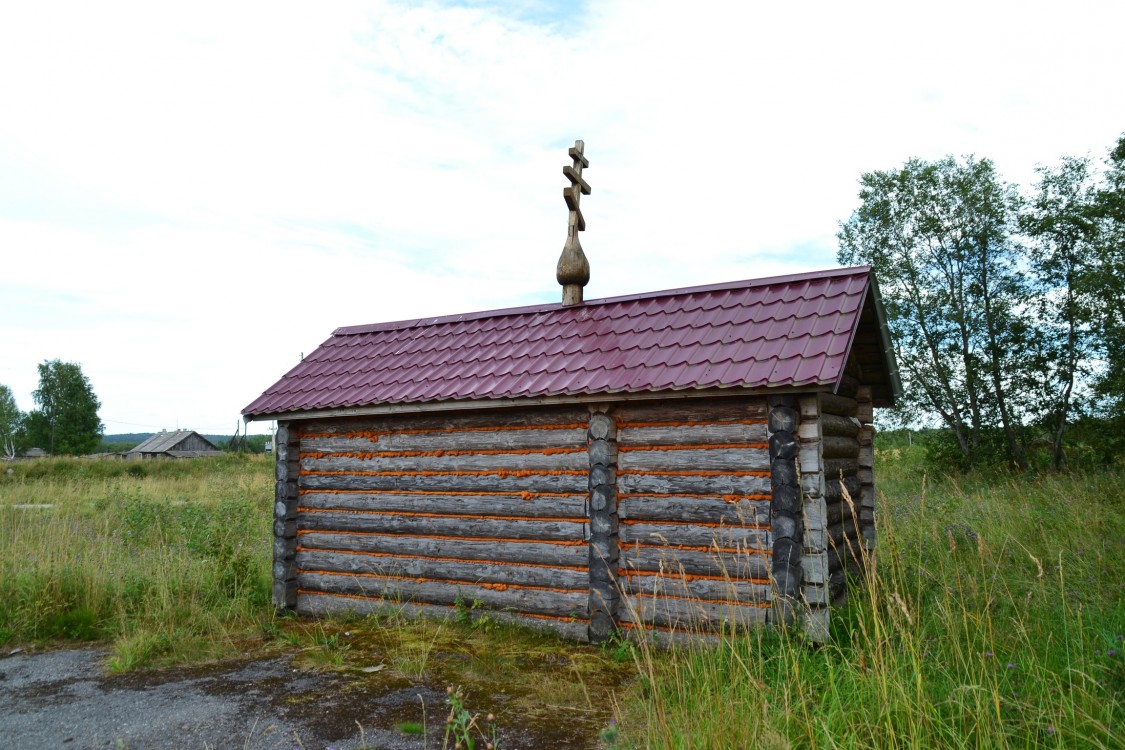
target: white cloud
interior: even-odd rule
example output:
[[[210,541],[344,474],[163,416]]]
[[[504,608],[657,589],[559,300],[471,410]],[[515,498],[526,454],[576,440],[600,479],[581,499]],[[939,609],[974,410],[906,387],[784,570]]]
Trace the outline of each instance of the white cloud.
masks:
[[[921,8],[886,2],[787,5],[647,3],[449,5],[358,1],[334,3],[13,3],[0,10],[0,347],[0,378],[29,409],[37,362],[56,357],[82,362],[104,404],[102,417],[155,426],[220,427],[337,326],[555,300],[554,266],[566,232],[560,169],[573,139],[585,139],[594,193],[583,201],[590,229],[581,239],[593,264],[590,298],[831,266],[836,226],[855,206],[859,173],[952,153],[993,157],[1005,178],[1028,184],[1035,164],[1068,153],[1102,153],[1125,128],[1125,103],[1115,95],[1123,57],[1116,35],[1125,18],[1120,4],[952,3]]]

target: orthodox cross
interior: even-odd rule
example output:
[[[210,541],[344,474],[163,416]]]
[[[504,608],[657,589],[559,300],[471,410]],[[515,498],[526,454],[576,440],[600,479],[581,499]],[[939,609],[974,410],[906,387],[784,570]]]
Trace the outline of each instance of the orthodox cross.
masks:
[[[567,238],[557,266],[556,279],[563,287],[562,305],[569,306],[580,304],[583,300],[583,287],[588,283],[590,276],[590,267],[579,242],[578,231],[585,231],[585,221],[580,208],[580,197],[591,193],[591,188],[582,175],[583,169],[589,167],[589,161],[583,156],[584,142],[578,139],[568,152],[573,161],[572,165],[563,166],[563,173],[571,181],[571,186],[564,189],[564,198],[570,211],[569,215]]]

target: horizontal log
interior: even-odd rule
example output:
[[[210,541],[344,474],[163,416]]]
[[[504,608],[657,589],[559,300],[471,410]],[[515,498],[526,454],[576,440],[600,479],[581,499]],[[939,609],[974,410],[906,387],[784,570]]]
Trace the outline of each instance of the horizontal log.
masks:
[[[580,426],[551,429],[468,429],[446,432],[392,432],[348,433],[332,436],[318,434],[303,438],[301,442],[301,452],[429,452],[443,450],[530,450],[538,448],[567,447],[584,447],[586,443],[587,421],[583,419]]]
[[[826,478],[824,490],[824,497],[827,502],[834,503],[842,501],[844,494],[841,486],[847,490],[854,502],[858,502],[862,486],[859,480],[858,476],[854,475],[846,476],[842,480],[838,477],[830,479]]]
[[[800,415],[801,422],[803,423],[807,420],[816,420],[821,413],[819,398],[818,394],[813,393],[809,394],[803,394],[798,397],[798,408]]]
[[[298,535],[298,543],[303,547],[325,550],[346,550],[393,555],[487,561],[502,561],[544,565],[579,567],[587,566],[589,553],[587,544],[581,541],[564,544],[529,541],[474,540],[370,534],[335,534],[328,532],[308,532]]]
[[[661,627],[705,632],[740,631],[765,623],[770,608],[765,607],[675,599],[667,597],[653,597],[629,595],[623,598],[619,611],[619,617],[622,622],[637,624],[649,624]]]
[[[797,461],[801,474],[806,475],[817,473],[821,471],[823,459],[821,455],[819,443],[803,443],[798,456]]]
[[[858,477],[863,484],[872,485],[874,482],[874,475],[873,468],[867,467],[858,467],[857,474]]]
[[[319,490],[415,491],[484,493],[522,491],[533,492],[551,492],[572,494],[585,493],[588,489],[588,475],[582,472],[573,474],[532,474],[519,476],[496,473],[466,474],[317,474],[303,473],[300,480],[300,488]]]
[[[767,448],[732,448],[723,446],[705,449],[678,449],[670,450],[629,448],[622,444],[618,458],[618,467],[619,471],[634,470],[641,471],[664,470],[668,471],[681,470],[716,471],[768,471],[770,463],[769,452]]]
[[[300,507],[330,510],[372,510],[392,512],[532,517],[571,517],[582,520],[587,517],[587,497],[583,493],[561,496],[547,495],[493,495],[485,494],[463,495],[381,493],[341,493],[307,492],[300,496]]]
[[[826,524],[833,525],[843,523],[855,517],[858,517],[859,508],[854,502],[850,504],[845,501],[826,502],[827,515],[826,513]]]
[[[821,413],[847,417],[851,417],[856,415],[857,403],[856,399],[829,393],[819,393]]]
[[[850,374],[846,373],[839,377],[839,384],[837,388],[837,394],[841,396],[852,398],[856,397],[860,382],[857,378]]]
[[[827,606],[831,603],[826,586],[819,584],[808,584],[803,586],[801,594],[804,601],[810,605],[817,606]]]
[[[672,445],[680,446],[760,443],[765,442],[768,436],[765,422],[708,423],[700,424],[684,423],[677,419],[675,423],[665,424],[627,423],[618,429],[618,444],[630,446]]]
[[[727,420],[766,419],[768,408],[765,398],[760,397],[699,400],[682,400],[650,402],[646,403],[634,402],[621,404],[615,413],[619,424],[635,422],[697,422],[701,421],[714,422]]]
[[[476,605],[492,609],[565,617],[586,618],[588,593],[586,589],[574,592],[510,587],[502,590],[481,585],[424,581],[392,580],[309,572],[300,572],[297,577],[298,589],[317,592],[369,596],[407,603],[419,603],[472,606]]]
[[[422,517],[344,512],[303,512],[298,520],[298,530],[365,532],[369,533],[451,537],[466,537],[484,539],[555,540],[560,541],[582,540],[588,532],[588,523],[583,520],[516,520],[470,517]]]
[[[842,523],[833,525],[828,528],[828,550],[836,548],[845,549],[859,549],[857,542],[861,535],[859,523]]]
[[[545,426],[581,423],[585,425],[589,419],[589,413],[585,406],[558,406],[488,410],[470,410],[423,414],[374,416],[326,419],[303,423],[301,430],[302,438],[311,434],[329,433],[338,435],[360,432],[390,432],[408,430],[452,431],[468,427],[478,429],[492,429],[510,427],[517,429],[532,426]]]
[[[437,619],[447,619],[459,614],[458,607],[450,605],[422,605],[375,598],[362,598],[302,592],[296,604],[298,613],[304,616],[319,616],[352,613],[359,615],[376,614],[402,616],[409,618],[425,617]],[[466,615],[473,621],[484,618],[557,633],[563,638],[582,641],[586,640],[587,620],[583,618],[550,618],[522,616],[516,613],[474,610],[469,610]]]
[[[830,573],[834,573],[843,569],[847,569],[850,564],[854,563],[858,565],[866,552],[866,549],[862,542],[862,538],[858,538],[853,541],[854,547],[837,547],[829,549],[828,554],[828,564]]]
[[[803,570],[804,582],[812,584],[822,584],[826,582],[829,576],[827,551],[811,553],[807,549],[801,559],[801,566]]]
[[[804,443],[818,442],[822,435],[818,417],[810,417],[808,418],[803,418],[797,430],[797,437]]]
[[[649,473],[631,473],[618,471],[618,491],[623,494],[710,495],[743,495],[766,494],[770,492],[770,480],[768,476],[741,475],[722,474],[716,475],[667,474]]]
[[[330,471],[335,472],[425,471],[430,472],[485,471],[530,471],[545,472],[563,470],[586,470],[589,465],[587,450],[583,444],[580,451],[555,453],[545,452],[509,453],[487,453],[424,455],[408,455],[369,453],[360,453],[355,455],[310,453],[305,453],[300,462],[301,469],[306,472]]]
[[[802,613],[801,625],[804,635],[812,644],[826,644],[830,639],[830,608],[822,607],[808,610]]]
[[[525,585],[571,589],[588,588],[589,572],[584,569],[576,570],[557,567],[545,567],[477,561],[465,561],[399,556],[394,557],[376,556],[365,553],[331,552],[303,549],[296,554],[296,567],[304,571],[369,574],[380,576],[435,580],[462,583],[489,583]]]
[[[633,545],[620,548],[620,567],[627,571],[662,571],[674,575],[698,575],[721,576],[733,579],[765,579],[770,576],[771,564],[769,555],[748,552],[728,553]]]
[[[858,468],[856,461],[853,459],[825,459],[823,469],[826,480],[838,482],[842,476],[847,477],[855,475]]]
[[[858,458],[860,447],[858,441],[853,437],[836,437],[829,436],[822,439],[821,446],[821,454],[825,460],[836,459],[849,459],[854,462]]]
[[[810,473],[803,473],[800,478],[801,490],[804,496],[809,497],[821,497],[825,491],[823,474],[819,472],[814,472]]]
[[[733,502],[720,498],[684,496],[653,497],[623,495],[618,499],[618,515],[623,520],[660,520],[671,521],[725,523],[731,525],[768,525],[770,521],[770,501],[741,499]]]
[[[623,595],[666,596],[685,599],[697,599],[715,602],[728,602],[738,604],[764,603],[770,599],[770,584],[736,579],[719,580],[695,578],[689,576],[679,577],[672,575],[624,575],[619,577],[619,584]]]
[[[662,524],[650,522],[621,524],[619,533],[622,546],[635,542],[651,545],[678,545],[700,547],[710,547],[715,545],[724,549],[766,549],[770,546],[768,531],[730,526],[709,527],[686,524]]]

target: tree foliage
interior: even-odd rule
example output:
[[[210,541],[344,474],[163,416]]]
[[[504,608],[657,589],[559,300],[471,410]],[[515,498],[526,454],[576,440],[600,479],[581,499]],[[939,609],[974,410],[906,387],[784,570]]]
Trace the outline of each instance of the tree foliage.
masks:
[[[0,384],[0,454],[6,455],[10,452],[14,452],[17,448],[17,439],[22,429],[24,416],[18,408],[11,390],[8,386]]]
[[[1102,172],[1087,158],[1063,158],[1058,167],[1040,167],[1039,181],[1027,196],[1001,179],[989,159],[910,160],[898,169],[866,173],[861,177],[860,206],[840,227],[838,260],[843,263],[872,265],[879,278],[905,391],[900,411],[916,422],[926,414],[949,429],[964,467],[999,457],[1013,465],[1025,468],[1032,441],[1046,442],[1055,468],[1065,465],[1064,435],[1077,415],[1088,412],[1118,413],[1125,404],[1125,328],[1120,301],[1125,295],[1125,145],[1123,135]]]
[[[92,452],[100,442],[104,427],[98,416],[99,402],[88,379],[83,373],[79,364],[52,360],[39,364],[39,388],[32,393],[38,408],[27,415],[26,428],[31,442],[51,453],[77,455]]]
[[[991,161],[968,159],[964,164],[949,158],[934,163],[910,160],[901,169],[863,174],[861,181],[861,207],[841,226],[839,260],[848,264],[872,264],[879,278],[905,391],[903,409],[935,415],[953,434],[965,464],[973,464],[981,457],[983,429],[999,423],[1004,430],[1009,458],[1022,465],[1024,440],[1012,411],[1022,398],[1022,372],[1018,366],[1024,347],[1024,322],[1017,308],[1024,291],[1010,232],[1017,215],[1018,201],[1015,189],[999,180]]]

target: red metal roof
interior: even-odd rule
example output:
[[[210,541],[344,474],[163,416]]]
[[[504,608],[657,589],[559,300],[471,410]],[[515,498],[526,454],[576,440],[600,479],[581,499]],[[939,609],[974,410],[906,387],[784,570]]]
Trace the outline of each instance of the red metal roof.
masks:
[[[874,305],[880,324],[883,318],[870,268],[858,267],[594,300],[570,308],[554,304],[337,329],[322,345],[242,411],[251,418],[396,404],[568,397],[693,389],[834,387],[842,373],[866,304]]]

